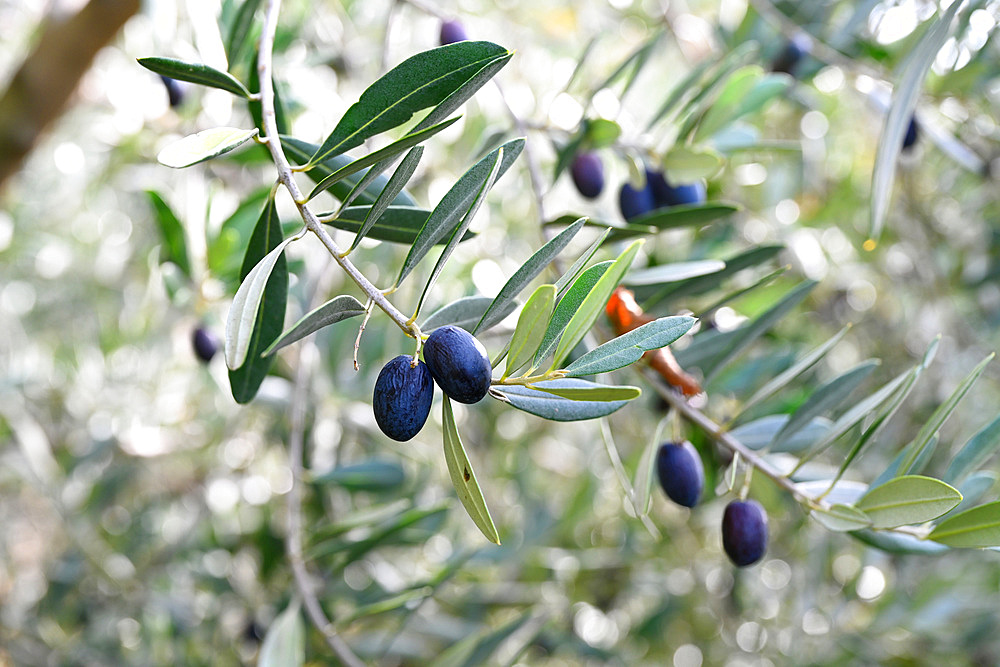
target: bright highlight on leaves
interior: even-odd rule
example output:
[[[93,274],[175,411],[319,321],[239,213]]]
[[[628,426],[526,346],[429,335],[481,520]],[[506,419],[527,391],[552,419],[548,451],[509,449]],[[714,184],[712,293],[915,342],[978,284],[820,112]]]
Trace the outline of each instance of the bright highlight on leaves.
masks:
[[[960,492],[946,483],[933,478],[913,475],[909,476],[897,477],[869,491],[854,505],[869,516],[874,528],[892,528],[905,525],[918,524],[935,519],[951,510],[961,502],[962,496]]]
[[[929,534],[928,539],[951,547],[974,548],[984,548],[1000,546],[1000,500],[967,510],[943,521]]]
[[[245,130],[239,128],[221,127],[200,132],[189,136],[170,144],[161,150],[157,157],[159,163],[172,168],[184,168],[219,156],[232,151],[244,145],[259,133],[259,129]]]
[[[672,316],[654,320],[599,346],[578,358],[565,369],[568,377],[576,377],[609,372],[626,366],[639,360],[646,351],[662,348],[674,342],[690,330],[697,320],[686,316]]]
[[[514,374],[532,359],[542,340],[548,322],[555,304],[556,290],[555,285],[547,284],[538,287],[525,304],[510,342],[506,370],[503,375],[502,379]]]

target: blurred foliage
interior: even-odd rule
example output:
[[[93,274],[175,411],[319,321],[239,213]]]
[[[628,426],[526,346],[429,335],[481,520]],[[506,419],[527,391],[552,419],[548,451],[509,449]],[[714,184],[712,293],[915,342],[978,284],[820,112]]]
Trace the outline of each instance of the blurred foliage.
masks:
[[[190,335],[201,324],[220,335],[240,265],[226,260],[248,239],[273,174],[259,147],[183,171],[166,170],[153,159],[169,141],[211,126],[252,127],[253,121],[224,91],[186,87],[184,103],[172,109],[161,79],[134,62],[153,53],[227,68],[222,44],[238,38],[235,4],[165,2],[148,3],[83,80],[74,105],[0,197],[0,664],[238,664],[255,662],[264,636],[284,609],[297,605],[285,551],[289,416],[296,347],[282,352],[253,404],[234,404],[221,354],[205,367],[194,357]],[[939,353],[912,394],[860,460],[866,483],[879,475],[976,364],[995,348],[1000,311],[1000,207],[991,166],[997,150],[998,2],[978,2],[936,59],[916,109],[924,133],[912,151],[901,154],[886,228],[874,251],[866,251],[871,174],[891,83],[936,6],[928,2],[816,2],[562,3],[545,1],[441,6],[474,37],[491,40],[517,52],[498,80],[465,105],[462,120],[433,138],[409,190],[421,206],[433,203],[484,150],[520,134],[507,107],[524,125],[545,178],[556,173],[561,149],[583,136],[600,150],[609,187],[593,203],[576,194],[567,174],[543,184],[547,219],[579,212],[620,224],[616,194],[646,150],[670,148],[672,136],[644,130],[673,89],[704,62],[764,67],[800,29],[841,56],[813,50],[778,99],[739,120],[712,148],[725,155],[724,168],[708,182],[709,197],[742,207],[727,220],[670,229],[645,244],[640,260],[648,264],[734,257],[757,245],[785,246],[768,268],[791,267],[759,289],[717,303],[764,274],[738,273],[721,288],[678,291],[648,305],[654,314],[708,313],[701,326],[724,332],[763,313],[805,277],[819,282],[794,311],[708,384],[711,411],[721,422],[739,412],[739,401],[846,324],[855,324],[834,350],[787,391],[755,407],[751,417],[795,410],[816,389],[872,356],[883,360],[870,382],[877,387],[915,363],[940,333]],[[665,433],[692,441],[707,463],[706,497],[694,511],[676,507],[655,490],[650,514],[657,536],[633,515],[596,422],[553,424],[493,403],[453,408],[504,545],[488,545],[454,499],[441,452],[441,410],[413,442],[391,443],[377,430],[370,408],[371,387],[383,362],[411,347],[390,321],[374,316],[353,366],[354,319],[315,334],[325,366],[310,385],[305,498],[306,559],[322,585],[317,595],[349,645],[377,664],[996,664],[1000,659],[999,575],[993,551],[955,551],[933,556],[895,555],[818,526],[785,493],[758,474],[750,491],[771,516],[771,548],[761,566],[735,571],[722,553],[719,533],[729,456],[697,430],[669,417]],[[307,3],[285,2],[277,42],[278,90],[294,136],[318,144],[367,84],[404,57],[436,45],[440,18],[409,2]],[[430,296],[427,313],[464,295],[493,294],[544,240],[523,158],[492,194]],[[960,446],[998,413],[1000,371],[993,364],[942,429],[926,470],[942,476]],[[326,298],[352,289],[316,248],[297,243],[289,254],[289,323],[307,312],[317,282]],[[649,393],[608,419],[625,468],[633,472],[663,417],[663,406]],[[0,72],[12,71],[44,9],[40,3],[0,4]],[[376,285],[389,285],[406,248],[364,241],[353,256]],[[185,226],[191,263],[175,266],[149,193],[154,191]],[[327,647],[308,624],[306,659],[324,664]],[[404,310],[416,306],[421,286],[407,283],[393,298]],[[995,473],[981,472],[979,502],[996,500]],[[510,320],[482,340],[496,354],[514,325]],[[617,121],[621,135],[586,136],[597,119]],[[835,470],[847,452],[836,445],[818,465]],[[253,48],[230,71],[247,80]],[[290,221],[295,211],[279,198],[279,214]],[[602,86],[624,61],[626,75]],[[689,82],[694,97],[708,79]]]

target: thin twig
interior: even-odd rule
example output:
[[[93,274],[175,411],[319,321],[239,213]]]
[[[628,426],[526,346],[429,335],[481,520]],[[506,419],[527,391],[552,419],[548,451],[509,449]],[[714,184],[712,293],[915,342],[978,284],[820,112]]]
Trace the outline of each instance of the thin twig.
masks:
[[[278,179],[288,190],[308,230],[317,236],[333,258],[361,290],[409,336],[418,338],[422,335],[418,325],[396,308],[376,286],[372,284],[350,260],[344,255],[311,209],[293,177],[293,172],[282,149],[276,123],[273,86],[271,77],[273,44],[281,0],[269,0],[265,24],[261,37],[258,61],[258,67],[264,136],[278,173]]]

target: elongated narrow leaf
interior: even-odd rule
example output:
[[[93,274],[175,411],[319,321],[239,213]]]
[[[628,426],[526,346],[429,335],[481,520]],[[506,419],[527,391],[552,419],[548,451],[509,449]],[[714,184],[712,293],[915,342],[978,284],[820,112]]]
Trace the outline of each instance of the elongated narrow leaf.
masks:
[[[1000,501],[975,507],[947,519],[938,524],[927,538],[935,542],[952,547],[969,548],[984,548],[1000,546]]]
[[[227,318],[225,350],[227,365],[231,370],[241,367],[247,359],[252,338],[259,320],[258,313],[264,294],[265,288],[285,248],[295,238],[290,238],[283,241],[258,262],[246,277],[237,292]]]
[[[735,358],[799,304],[817,284],[815,281],[804,281],[791,290],[777,303],[750,323],[734,331],[734,335],[724,350],[718,356],[702,366],[702,370],[708,381],[712,378],[728,363]]]
[[[831,504],[854,505],[868,490],[870,486],[862,482],[850,480],[811,479],[809,480],[795,483],[795,487],[798,492],[808,497],[815,499],[821,498]]]
[[[477,667],[488,664],[502,664],[497,658],[491,659],[501,644],[525,624],[535,612],[530,609],[497,628],[492,625],[486,625],[483,630],[475,634],[471,634],[454,643],[443,652],[435,657],[434,661],[435,667]]]
[[[838,417],[828,434],[815,447],[815,452],[820,452],[857,425],[864,419],[872,414],[895,394],[908,380],[912,371],[905,371],[865,398],[855,404]],[[847,465],[854,459],[853,452],[847,456]]]
[[[658,285],[686,280],[696,277],[718,272],[725,269],[725,263],[720,260],[700,260],[694,261],[672,263],[629,272],[624,279],[624,284],[631,286],[644,285]]]
[[[262,354],[267,356],[325,327],[346,319],[365,314],[365,306],[352,296],[342,295],[332,299],[306,314],[294,325],[271,344]]]
[[[879,365],[877,361],[871,360],[861,364],[832,380],[815,391],[795,412],[784,427],[777,433],[771,446],[777,446],[807,424],[814,418],[838,407],[874,370]]]
[[[938,555],[950,549],[945,545],[921,539],[912,535],[867,529],[850,532],[851,536],[863,543],[889,553],[903,555]]]
[[[724,260],[726,265],[724,269],[715,273],[693,278],[680,283],[673,283],[661,288],[649,287],[640,287],[635,290],[637,300],[649,309],[670,298],[676,298],[687,295],[696,295],[711,291],[736,274],[746,269],[761,265],[771,261],[785,248],[781,244],[756,247]]]
[[[578,358],[565,369],[568,377],[576,377],[608,372],[626,366],[639,360],[646,351],[662,348],[674,342],[690,330],[697,320],[686,316],[670,316],[652,321],[597,347]]]
[[[591,98],[603,89],[610,86],[632,68],[633,72],[633,77],[648,59],[656,45],[663,36],[663,31],[657,31],[627,56],[623,60],[614,71],[592,89]],[[631,84],[631,80],[626,86],[622,96]]]
[[[670,181],[674,183],[690,183],[714,177],[724,165],[724,158],[715,150],[706,146],[675,146],[663,156],[661,165]]]
[[[892,528],[905,525],[920,524],[934,519],[948,512],[961,502],[962,496],[957,489],[939,480],[928,477],[914,475],[898,477],[870,490],[856,503],[856,507],[866,513],[871,519],[873,528]]]
[[[364,238],[386,210],[403,189],[413,174],[422,156],[424,150],[423,146],[416,146],[409,151],[391,177],[381,193],[366,215],[364,223],[358,231],[350,248],[352,252]],[[363,184],[359,183],[359,187]]]
[[[743,116],[754,113],[783,93],[793,81],[791,77],[780,73],[763,74],[759,67],[751,66],[738,71],[729,81],[720,96],[709,108],[699,124],[693,138],[696,143],[707,139]]]
[[[832,337],[816,348],[806,354],[787,369],[773,378],[755,392],[753,396],[743,403],[741,407],[741,414],[745,414],[752,407],[769,398],[779,391],[792,381],[814,365],[826,355],[836,343],[840,341],[849,329],[851,325],[847,325]]]
[[[511,57],[506,49],[490,42],[463,41],[416,54],[399,64],[367,88],[356,103],[349,108],[337,125],[310,160],[311,165],[356,147],[370,137],[405,123],[418,111],[440,104],[489,63]]]
[[[309,194],[308,199],[312,199],[329,188],[336,183],[358,172],[384,160],[392,158],[406,150],[423,142],[456,122],[461,117],[456,117],[419,131],[412,132],[380,149],[352,161],[320,180]]]
[[[664,440],[664,434],[668,421],[671,417],[661,419],[652,437],[647,443],[639,460],[634,477],[632,486],[635,491],[636,497],[635,506],[644,516],[649,510],[654,477],[654,472],[656,465],[656,456],[660,445]]]
[[[306,164],[310,156],[318,149],[318,145],[288,136],[282,134],[281,139],[282,147],[287,157],[295,163],[302,165]],[[316,183],[353,161],[348,156],[339,155],[330,158],[307,169],[304,174]],[[388,183],[388,177],[379,175],[359,192],[354,193],[354,201],[359,205],[372,205]],[[367,175],[368,169],[340,180],[329,188],[329,192],[343,203]],[[417,206],[417,201],[404,189],[391,203],[395,206]]]
[[[298,667],[304,664],[306,636],[304,623],[301,617],[298,601],[295,601],[276,618],[267,632],[261,647],[258,663],[259,667]]]
[[[876,151],[872,182],[870,239],[875,240],[880,237],[891,196],[898,155],[926,75],[936,56],[950,33],[953,19],[963,3],[953,3],[922,37],[910,53],[903,67],[899,83],[895,86],[893,98]]]
[[[706,202],[699,204],[678,205],[657,209],[644,215],[637,217],[630,221],[630,225],[638,227],[647,226],[662,230],[684,227],[699,226],[727,217],[742,209],[738,204],[726,202]]]
[[[953,510],[956,514],[971,508],[983,498],[987,492],[991,491],[997,482],[998,477],[997,473],[990,471],[980,471],[970,474],[958,487],[958,488],[963,497],[962,502]]]
[[[450,399],[445,395],[442,408],[444,451],[447,465],[456,493],[469,515],[485,537],[495,544],[500,545],[499,536],[456,426]]]
[[[596,388],[604,389],[606,386],[574,378],[566,378],[535,383],[535,389],[519,385],[498,385],[491,388],[491,395],[519,409],[551,421],[567,422],[591,419],[606,416],[625,406],[630,399],[609,401],[601,400],[576,400],[555,395],[552,390],[592,390]],[[547,391],[542,391],[543,386]]]
[[[502,379],[514,374],[532,359],[541,341],[555,305],[556,288],[554,284],[546,284],[538,287],[526,302],[519,317],[518,322],[510,342],[506,370],[503,375]]]
[[[882,485],[898,475],[900,466],[907,453],[905,449],[894,458],[883,472],[872,482],[871,486],[874,487]],[[924,451],[913,466],[913,470],[916,471],[923,469],[929,460],[930,456],[936,448],[938,443],[938,437],[936,433]],[[866,442],[867,438],[863,437],[861,442]]]
[[[377,491],[397,489],[403,484],[405,477],[404,471],[399,463],[386,461],[371,460],[359,463],[335,467],[323,473],[312,477],[312,483],[321,485],[334,484],[353,491]]]
[[[150,190],[146,193],[153,207],[156,221],[163,239],[165,250],[163,260],[173,262],[184,275],[191,279],[191,270],[184,227],[169,205],[157,192]]]
[[[257,135],[259,130],[255,128],[248,130],[226,127],[220,127],[202,131],[179,140],[168,145],[159,152],[157,159],[161,164],[173,168],[184,168],[219,156],[232,151],[244,145]]]
[[[638,239],[628,246],[598,280],[594,287],[586,296],[565,327],[553,356],[553,368],[557,367],[581,340],[603,311],[610,296],[630,267],[643,241]]]
[[[255,14],[261,3],[261,0],[243,0],[231,24],[226,41],[226,53],[230,71],[234,67],[247,44],[253,24]]]
[[[616,401],[626,401],[634,399],[641,395],[641,391],[638,387],[628,386],[613,386],[596,384],[588,387],[561,387],[547,386],[536,384],[529,387],[563,398],[575,401],[599,401],[603,402]]]
[[[784,428],[790,418],[788,414],[778,414],[763,417],[740,426],[730,431],[731,435],[750,449],[757,450],[763,449],[772,443],[776,434]],[[823,438],[831,429],[832,421],[824,417],[816,417],[811,422],[783,441],[773,452],[787,452],[792,453],[801,451],[810,447]]]
[[[450,324],[461,327],[471,332],[482,316],[493,301],[491,297],[479,296],[464,297],[444,306],[428,316],[420,325],[422,331],[429,332],[436,328]],[[505,313],[504,317],[510,314],[517,306],[517,301],[508,303],[509,310]]]
[[[828,509],[814,509],[809,515],[829,530],[841,532],[864,529],[872,525],[872,520],[866,513],[855,507],[843,504],[834,504]]]
[[[487,330],[502,320],[505,315],[501,315],[507,304],[515,298],[571,241],[584,225],[586,219],[579,219],[545,244],[528,259],[511,277],[498,293],[494,300],[481,319],[473,329],[473,333]]]
[[[463,214],[459,223],[450,234],[450,238],[439,256],[431,273],[427,280],[419,298],[414,317],[418,314],[423,305],[425,299],[455,249],[470,226],[474,217],[486,199],[490,190],[498,177],[499,168],[503,160],[503,148],[501,147],[493,162],[489,176],[482,184],[478,193],[470,205],[467,211]]]
[[[245,98],[249,98],[250,94],[246,87],[241,82],[231,75],[203,64],[191,63],[169,58],[157,57],[138,58],[138,63],[144,67],[154,72],[174,79],[221,89]]]
[[[597,252],[610,232],[610,227],[599,236],[585,252],[580,255],[574,263],[559,279],[556,283],[557,293],[557,299],[561,299],[571,286],[584,271],[586,266]]]
[[[991,353],[972,370],[953,392],[946,401],[939,406],[920,430],[913,442],[908,445],[906,450],[907,454],[901,463],[897,474],[904,475],[911,472],[914,462],[937,432],[985,369],[986,365],[993,359],[996,353]]]
[[[365,236],[371,239],[410,245],[414,242],[431,214],[426,208],[393,205],[387,208]],[[372,206],[350,206],[336,218],[322,217],[323,223],[346,231],[359,232]],[[468,230],[462,237],[462,241],[466,241],[477,236]],[[434,243],[441,244],[446,243],[446,238],[438,238]]]
[[[462,218],[482,191],[482,187],[489,179],[495,181],[503,175],[520,153],[524,145],[524,138],[510,141],[488,154],[462,176],[442,199],[428,218],[414,240],[395,283],[397,287],[416,265],[439,240],[449,235],[460,223]],[[499,164],[495,172],[493,168],[500,156]]]
[[[554,311],[532,365],[537,369],[556,347],[566,326],[605,273],[613,265],[612,259],[595,265],[582,272],[567,292],[560,300]]]
[[[952,461],[949,466],[943,478],[951,483],[958,483],[984,463],[1000,448],[1000,416],[998,416],[969,439]]]

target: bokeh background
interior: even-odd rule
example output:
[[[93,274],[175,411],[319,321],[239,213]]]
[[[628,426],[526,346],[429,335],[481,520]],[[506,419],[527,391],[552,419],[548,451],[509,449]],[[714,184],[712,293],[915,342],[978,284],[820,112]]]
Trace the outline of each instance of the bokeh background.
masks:
[[[654,494],[651,532],[634,515],[605,449],[609,434],[630,472],[667,413],[651,392],[613,416],[604,432],[597,423],[551,424],[491,401],[456,409],[459,425],[505,544],[488,545],[455,500],[441,454],[440,408],[415,441],[392,443],[375,428],[369,397],[383,361],[409,349],[398,329],[376,313],[362,339],[357,373],[351,361],[357,326],[350,320],[281,355],[254,403],[239,407],[232,399],[221,354],[205,366],[192,352],[191,333],[200,325],[220,336],[234,287],[208,271],[208,250],[223,228],[252,225],[274,177],[261,147],[178,172],[156,163],[157,151],[175,138],[217,125],[251,126],[249,114],[226,92],[186,86],[184,104],[172,109],[161,81],[134,59],[159,54],[227,68],[217,20],[234,12],[229,2],[149,0],[96,59],[60,117],[0,193],[0,665],[253,664],[268,628],[295,595],[284,548],[286,497],[293,484],[287,454],[293,373],[304,356],[310,363],[306,468],[316,473],[305,488],[306,558],[320,585],[317,594],[348,644],[376,664],[702,665],[995,664],[1000,660],[1000,569],[991,550],[915,556],[891,555],[819,526],[776,487],[756,479],[753,492],[771,516],[771,547],[762,565],[735,571],[721,551],[718,528],[727,490],[720,475],[702,505],[690,512]],[[972,366],[997,347],[1000,316],[998,192],[991,168],[999,146],[1000,61],[996,38],[1000,1],[977,2],[935,60],[917,109],[922,137],[900,160],[886,230],[874,251],[866,251],[872,167],[893,80],[939,4],[922,0],[786,3],[768,1],[452,2],[429,6],[400,1],[284,2],[275,66],[295,136],[318,143],[368,84],[404,57],[436,45],[441,18],[459,18],[472,38],[492,40],[517,52],[509,66],[465,107],[463,119],[431,141],[410,190],[422,205],[432,205],[489,144],[526,132],[543,181],[545,218],[573,212],[620,222],[616,196],[636,149],[670,145],[670,127],[645,133],[646,123],[669,92],[697,64],[745,48],[744,63],[766,66],[800,29],[821,46],[803,61],[787,94],[740,124],[752,144],[726,153],[725,167],[709,183],[709,197],[740,203],[739,214],[704,228],[670,231],[645,244],[639,263],[727,257],[754,245],[783,244],[784,276],[717,311],[712,324],[724,331],[758,313],[803,277],[821,281],[808,300],[710,388],[705,411],[723,420],[768,377],[851,321],[852,330],[821,365],[770,410],[792,409],[813,388],[867,358],[880,358],[879,385],[915,362],[938,334],[940,351],[915,393],[850,475],[873,480]],[[434,291],[429,309],[470,293],[491,296],[545,238],[524,157],[498,185]],[[579,197],[566,174],[552,182],[556,154],[586,116],[618,121],[623,131],[617,144],[601,150],[609,185],[596,202]],[[0,86],[9,83],[48,16],[73,13],[81,3],[0,0]],[[943,429],[931,471],[941,471],[960,444],[1000,411],[1000,368],[993,364]],[[291,245],[290,322],[305,311],[312,294],[356,293],[313,243]],[[157,192],[186,226],[193,281],[167,262],[149,191]],[[388,283],[405,249],[365,241],[355,259],[375,284]],[[628,54],[659,32],[661,36],[631,87],[596,88]],[[725,459],[695,430],[668,418],[664,432],[691,439],[722,465]],[[697,313],[725,294],[719,290],[668,307]],[[306,660],[326,664],[326,645],[308,628]],[[374,472],[359,482],[322,472],[361,463]],[[496,354],[512,330],[510,320],[483,341]],[[420,295],[414,283],[393,298],[411,308]]]

